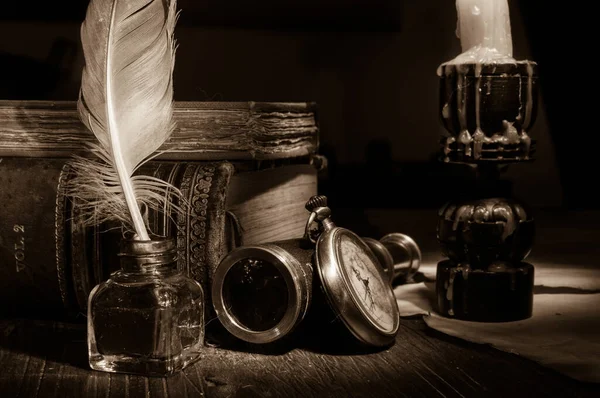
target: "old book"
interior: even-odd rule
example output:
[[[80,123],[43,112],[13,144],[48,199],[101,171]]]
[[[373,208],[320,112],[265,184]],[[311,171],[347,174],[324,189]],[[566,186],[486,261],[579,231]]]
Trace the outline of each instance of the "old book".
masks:
[[[315,117],[316,105],[312,103],[213,102],[175,102],[174,119],[177,126],[171,137],[160,149],[159,160],[249,160],[286,159],[314,154],[318,144],[318,128]],[[75,102],[23,101],[0,101],[0,156],[51,157],[62,157],[83,151],[83,143],[93,141],[94,137],[79,120]]]
[[[179,265],[209,289],[211,274],[219,259],[229,250],[242,242],[248,244],[299,237],[303,234],[306,218],[305,201],[317,192],[317,171],[311,161],[317,149],[317,128],[312,104],[270,104],[188,103],[177,104],[175,116],[179,127],[161,155],[140,170],[171,182],[182,190],[191,205],[186,214],[156,215],[150,219],[155,233],[176,235],[180,254]],[[78,206],[61,192],[69,176],[68,162],[70,153],[82,151],[81,142],[92,138],[76,118],[75,103],[0,102],[0,204],[0,278],[0,313],[55,317],[82,314],[90,289],[117,267],[116,248],[120,231],[105,225],[81,230],[72,220]]]

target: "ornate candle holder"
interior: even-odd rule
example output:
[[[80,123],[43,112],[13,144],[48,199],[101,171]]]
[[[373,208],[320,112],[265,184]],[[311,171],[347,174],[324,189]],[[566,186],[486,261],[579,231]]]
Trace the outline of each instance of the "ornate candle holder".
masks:
[[[500,176],[500,168],[509,164],[531,161],[536,144],[527,133],[535,122],[537,103],[537,76],[535,62],[524,61],[515,63],[487,64],[443,64],[440,69],[440,107],[443,124],[449,135],[441,141],[444,162],[464,164],[475,169],[475,180],[473,188],[459,195],[440,209],[437,230],[438,240],[447,259],[438,264],[436,288],[439,313],[445,316],[474,321],[508,321],[529,318],[532,312],[534,267],[523,261],[531,251],[534,235],[534,221],[529,210],[506,191]]]

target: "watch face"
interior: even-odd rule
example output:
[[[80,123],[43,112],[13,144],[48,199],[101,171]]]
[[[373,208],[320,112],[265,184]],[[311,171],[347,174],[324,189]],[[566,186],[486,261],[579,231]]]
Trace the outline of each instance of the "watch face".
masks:
[[[378,266],[368,254],[363,246],[358,244],[352,236],[346,234],[342,234],[339,241],[338,254],[343,275],[350,286],[352,295],[357,303],[361,306],[365,313],[378,328],[387,333],[393,333],[397,324],[397,306],[395,301],[390,300],[389,292],[390,288],[389,280],[383,277]]]
[[[367,245],[355,234],[343,228],[335,227],[322,234],[317,242],[316,253],[317,267],[324,291],[331,306],[352,334],[364,343],[377,346],[384,346],[394,341],[399,325],[399,314],[397,305],[390,282]]]

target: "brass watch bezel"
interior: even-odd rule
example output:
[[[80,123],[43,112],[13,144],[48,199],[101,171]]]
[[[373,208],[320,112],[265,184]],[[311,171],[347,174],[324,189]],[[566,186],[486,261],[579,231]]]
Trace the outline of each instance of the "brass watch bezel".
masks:
[[[331,307],[349,330],[357,339],[366,344],[376,346],[385,346],[390,344],[395,340],[399,327],[399,312],[394,294],[388,278],[382,268],[377,265],[377,260],[367,245],[354,233],[344,228],[334,227],[323,232],[317,240],[315,260],[322,287]],[[381,277],[381,285],[385,287],[387,298],[393,303],[392,307],[394,323],[391,331],[385,330],[379,326],[366,309],[354,289],[348,281],[350,277],[343,266],[340,256],[340,242],[343,235],[349,237],[361,248],[371,261],[373,268]]]
[[[246,246],[237,248],[232,251],[222,260],[213,277],[212,292],[213,306],[219,319],[223,325],[231,334],[240,339],[251,343],[262,344],[273,342],[289,334],[304,317],[309,308],[312,294],[308,287],[307,276],[297,259],[279,246],[268,244],[258,246]],[[282,319],[272,328],[262,331],[251,330],[239,322],[236,316],[229,309],[224,298],[223,291],[225,278],[230,269],[240,261],[249,258],[253,258],[262,260],[274,265],[281,273],[288,288],[288,305]]]

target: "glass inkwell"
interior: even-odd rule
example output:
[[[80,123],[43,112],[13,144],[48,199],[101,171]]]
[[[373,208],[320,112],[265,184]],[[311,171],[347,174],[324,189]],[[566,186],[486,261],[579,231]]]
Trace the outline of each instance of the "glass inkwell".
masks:
[[[212,289],[212,299],[216,314],[226,330],[239,339],[253,344],[266,344],[300,335],[330,341],[336,340],[360,347],[384,347],[394,343],[399,327],[399,313],[391,283],[394,258],[382,244],[383,251],[392,265],[385,268],[366,242],[353,232],[335,225],[331,219],[331,211],[324,196],[314,196],[305,204],[309,214],[304,238],[251,246],[243,246],[235,249],[222,259],[214,274]]]
[[[166,376],[176,373],[198,359],[204,342],[204,299],[202,287],[196,282],[176,269],[177,252],[175,240],[162,238],[154,240],[123,240],[119,254],[121,269],[111,274],[110,278],[96,286],[90,294],[88,302],[88,340],[89,362],[92,369],[101,371],[140,374],[148,376]]]

